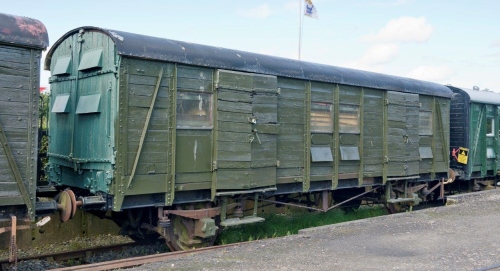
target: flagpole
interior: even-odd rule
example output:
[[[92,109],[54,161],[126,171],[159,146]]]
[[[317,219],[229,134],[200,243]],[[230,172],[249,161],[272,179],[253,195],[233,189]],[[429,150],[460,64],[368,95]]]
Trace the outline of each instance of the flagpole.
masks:
[[[302,59],[301,58],[301,48],[302,30],[302,1],[304,0],[299,0],[299,34],[298,51],[298,60]]]
[[[301,58],[301,46],[302,42],[303,24],[304,19],[303,21],[304,16],[310,17],[311,18],[318,19],[318,14],[316,9],[311,0],[299,0],[299,37],[298,56],[298,60],[302,59]],[[302,3],[304,3],[304,9],[302,9]]]

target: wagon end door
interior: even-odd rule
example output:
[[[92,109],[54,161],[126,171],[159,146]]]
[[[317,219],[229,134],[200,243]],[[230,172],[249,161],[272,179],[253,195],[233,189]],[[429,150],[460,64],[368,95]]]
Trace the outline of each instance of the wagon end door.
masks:
[[[54,50],[51,68],[51,102],[49,128],[49,162],[52,174],[51,180],[63,185],[104,192],[109,192],[114,161],[114,113],[117,83],[114,44],[111,38],[100,32],[82,30],[69,37]],[[59,166],[63,172],[59,175]]]
[[[277,81],[275,76],[270,76],[222,70],[218,70],[216,78],[217,94],[217,121],[215,170],[216,178],[216,190],[251,189],[276,185],[276,171],[277,161],[276,157],[277,125]]]

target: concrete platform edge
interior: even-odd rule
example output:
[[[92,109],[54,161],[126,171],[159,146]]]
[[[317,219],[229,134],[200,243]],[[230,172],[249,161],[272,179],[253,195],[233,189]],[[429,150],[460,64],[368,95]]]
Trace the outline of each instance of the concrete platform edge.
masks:
[[[343,227],[351,225],[359,224],[368,223],[375,220],[385,219],[389,216],[393,218],[400,216],[410,216],[416,212],[419,212],[418,211],[407,212],[389,215],[385,216],[373,217],[364,219],[356,220],[334,224],[302,229],[298,231],[298,234],[306,234],[318,231],[337,228],[339,227]],[[496,189],[489,190],[469,193],[454,195],[446,197],[447,205],[456,204],[464,201],[469,198],[473,198],[483,196],[498,190]],[[447,206],[437,207],[435,208],[442,208]]]

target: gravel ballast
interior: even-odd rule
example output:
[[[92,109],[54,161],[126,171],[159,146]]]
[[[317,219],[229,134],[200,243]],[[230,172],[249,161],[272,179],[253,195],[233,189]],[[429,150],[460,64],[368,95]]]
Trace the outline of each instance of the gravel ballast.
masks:
[[[449,201],[454,205],[373,218],[303,230],[297,235],[280,238],[264,240],[216,251],[201,253],[174,260],[141,266],[129,270],[346,270],[475,270],[494,265],[500,264],[500,236],[496,233],[500,222],[500,189],[473,195],[461,195]]]
[[[65,242],[57,242],[41,247],[35,247],[27,249],[18,249],[18,258],[53,253],[77,250],[104,246],[129,243],[133,241],[128,237],[108,234],[88,237],[80,237],[69,240]],[[86,263],[95,263],[126,258],[163,253],[168,251],[164,240],[160,239],[152,244],[144,245],[140,245],[127,247],[122,250],[113,250],[95,254],[88,256],[85,260]],[[10,268],[7,270],[22,270],[39,271],[65,267],[80,264],[80,261],[71,261],[63,263],[58,263],[53,261],[37,260],[28,260],[26,261],[19,261],[17,265]],[[8,251],[0,251],[0,256],[4,259],[8,259]]]

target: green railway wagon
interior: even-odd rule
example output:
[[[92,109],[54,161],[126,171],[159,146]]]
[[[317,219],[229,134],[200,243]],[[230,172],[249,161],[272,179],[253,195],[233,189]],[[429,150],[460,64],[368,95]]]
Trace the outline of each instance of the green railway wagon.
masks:
[[[453,96],[451,101],[450,118],[450,143],[451,153],[450,166],[460,180],[469,181],[473,184],[476,190],[480,188],[479,184],[489,187],[497,178],[497,172],[499,168],[499,144],[498,140],[499,136],[499,126],[500,94],[488,91],[484,91],[448,86],[453,92]]]
[[[335,190],[334,199],[340,201],[370,190],[378,190],[370,194],[393,205],[418,202],[428,184],[448,177],[449,149],[448,134],[450,90],[438,84],[405,78],[165,39],[93,27],[82,27],[68,32],[54,44],[47,55],[45,67],[51,71],[51,89],[48,166],[47,170],[50,181],[59,187],[72,189],[61,192],[64,198],[71,198],[74,208],[113,210],[115,219],[124,219],[123,230],[132,234],[147,230],[155,231],[164,236],[169,246],[176,250],[209,245],[214,241],[218,228],[262,221],[257,215],[257,201],[274,197],[286,204],[293,200],[292,194],[322,197],[325,210],[329,193]],[[254,213],[242,218],[245,199],[254,202]]]
[[[46,49],[48,45],[48,36],[45,26],[39,21],[34,19],[0,13],[0,221],[9,220],[13,216],[30,221],[35,218],[35,206],[37,175],[38,143],[38,110],[41,51]]]

